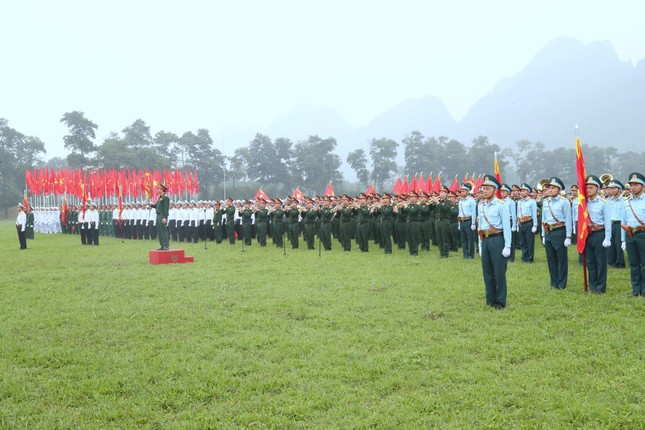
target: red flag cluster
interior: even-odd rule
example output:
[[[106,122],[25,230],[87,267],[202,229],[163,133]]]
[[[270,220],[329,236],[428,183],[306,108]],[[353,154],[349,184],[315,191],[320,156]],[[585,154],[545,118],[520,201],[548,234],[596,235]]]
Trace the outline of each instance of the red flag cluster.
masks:
[[[434,180],[431,175],[425,180],[422,175],[416,176],[416,174],[410,182],[407,176],[404,181],[399,177],[392,189],[392,193],[399,194],[405,194],[414,191],[418,193],[422,191],[429,194],[434,193],[438,194],[442,184],[440,173]],[[469,181],[474,184],[473,192],[477,193],[479,186],[483,183],[483,179],[480,175],[476,180],[474,175],[470,178],[466,174],[461,182],[463,183]],[[451,191],[459,190],[460,184],[458,180],[458,176],[455,176],[452,181],[449,187]]]
[[[156,196],[156,186],[163,182],[168,188],[168,194],[197,194],[199,190],[199,182],[197,172],[174,170],[153,171],[137,169],[74,169],[68,168],[56,169],[44,167],[25,171],[26,185],[31,195],[62,195],[66,194],[75,196],[80,199],[85,198],[96,198],[111,197],[120,195],[136,198],[150,198]]]

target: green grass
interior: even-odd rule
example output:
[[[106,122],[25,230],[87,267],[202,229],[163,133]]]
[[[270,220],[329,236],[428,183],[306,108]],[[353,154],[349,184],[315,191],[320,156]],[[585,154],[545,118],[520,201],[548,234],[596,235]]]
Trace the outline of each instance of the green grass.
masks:
[[[150,266],[147,252],[159,244],[102,238],[100,247],[81,247],[78,236],[37,236],[21,253],[12,221],[0,223],[0,429],[43,429],[356,428],[645,428],[645,298],[629,298],[629,270],[610,270],[608,293],[603,296],[582,293],[582,275],[572,248],[568,290],[550,291],[543,248],[536,244],[536,265],[508,264],[509,307],[501,312],[484,306],[484,290],[479,260],[465,261],[458,254],[441,261],[435,248],[414,258],[400,251],[386,257],[371,243],[369,253],[342,252],[336,243],[332,252],[287,249],[287,256],[272,246],[261,248],[255,243],[242,254],[240,245],[184,244],[194,264]]]

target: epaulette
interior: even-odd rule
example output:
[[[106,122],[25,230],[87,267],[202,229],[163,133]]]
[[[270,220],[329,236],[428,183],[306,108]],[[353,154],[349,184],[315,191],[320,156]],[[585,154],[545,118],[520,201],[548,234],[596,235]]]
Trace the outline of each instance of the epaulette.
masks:
[[[563,200],[569,201],[565,196],[559,195],[558,197]]]
[[[607,199],[603,198],[604,197],[599,197],[599,199],[603,202],[607,202]]]
[[[503,199],[497,198],[496,199],[499,203],[506,204],[506,203]]]

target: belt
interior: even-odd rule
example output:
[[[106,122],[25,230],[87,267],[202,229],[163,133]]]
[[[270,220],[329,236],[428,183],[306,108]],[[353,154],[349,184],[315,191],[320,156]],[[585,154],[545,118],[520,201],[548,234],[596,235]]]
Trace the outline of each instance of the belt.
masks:
[[[643,225],[636,227],[631,227],[624,225],[622,225],[623,231],[624,229],[626,233],[629,237],[633,237],[633,235],[645,232],[645,225]]]
[[[619,220],[612,220],[612,225],[619,224],[622,222]]]
[[[604,230],[606,228],[602,225],[592,225],[594,226],[589,226],[589,231],[593,233],[594,232],[596,232]]]
[[[458,221],[462,222],[463,221],[470,220],[473,218],[470,216],[466,216],[462,217],[458,217]]]
[[[530,216],[523,216],[525,217],[520,217],[516,220],[518,220],[518,222],[523,223],[527,222],[532,221],[532,217]]]
[[[502,230],[495,228],[489,228],[491,229],[483,230],[478,230],[478,234],[481,240],[483,240],[487,238],[492,237],[499,235],[503,233],[503,230]]]
[[[545,222],[543,222],[543,226],[546,234],[548,234],[552,231],[557,230],[564,228],[564,222],[558,222],[553,224],[549,224]]]

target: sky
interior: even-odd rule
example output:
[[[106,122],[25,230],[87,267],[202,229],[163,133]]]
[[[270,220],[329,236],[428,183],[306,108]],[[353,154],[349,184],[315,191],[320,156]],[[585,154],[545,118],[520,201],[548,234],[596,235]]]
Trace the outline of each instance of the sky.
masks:
[[[61,142],[68,129],[59,121],[65,112],[80,111],[98,125],[97,145],[111,132],[118,132],[141,117],[155,133],[162,130],[181,134],[201,128],[209,129],[217,141],[218,130],[233,126],[261,129],[302,103],[336,109],[355,128],[367,125],[376,115],[408,98],[439,97],[458,121],[478,99],[492,91],[497,82],[521,71],[538,51],[557,37],[573,37],[583,42],[610,41],[621,60],[636,63],[645,57],[645,1],[545,0],[538,2],[509,1],[355,0],[296,1],[288,0],[207,1],[128,0],[92,1],[82,0],[34,1],[3,0],[0,4],[0,47],[0,117],[8,120],[10,126],[25,134],[39,137],[46,143],[46,159],[68,155]],[[240,141],[233,148],[248,144]]]

